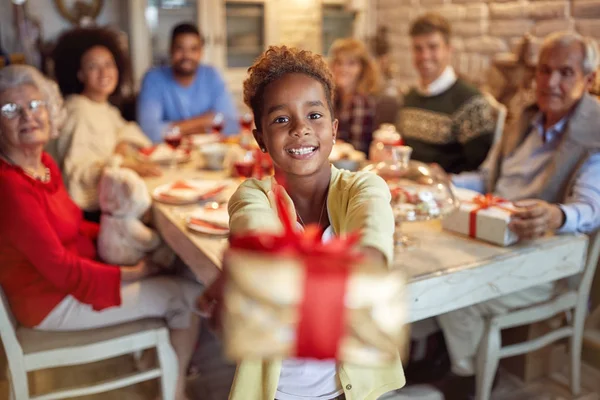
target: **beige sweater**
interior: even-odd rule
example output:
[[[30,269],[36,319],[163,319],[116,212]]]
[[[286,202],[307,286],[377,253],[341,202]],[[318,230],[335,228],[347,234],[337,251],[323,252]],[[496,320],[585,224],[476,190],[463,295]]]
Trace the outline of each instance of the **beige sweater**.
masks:
[[[83,210],[94,211],[98,209],[98,197],[97,188],[103,168],[110,161],[113,156],[116,145],[121,142],[128,142],[136,146],[142,147],[151,145],[151,141],[144,135],[137,124],[125,121],[122,117],[117,108],[108,103],[98,103],[80,95],[73,95],[67,98],[65,105],[67,116],[59,137],[49,145],[48,150],[60,166],[65,184],[71,197]]]

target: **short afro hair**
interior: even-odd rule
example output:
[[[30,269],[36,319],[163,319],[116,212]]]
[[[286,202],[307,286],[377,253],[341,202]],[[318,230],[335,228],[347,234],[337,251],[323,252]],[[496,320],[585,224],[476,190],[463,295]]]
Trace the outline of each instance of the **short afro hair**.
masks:
[[[84,88],[82,82],[78,79],[77,74],[81,67],[81,61],[84,54],[93,47],[100,46],[107,48],[114,58],[119,74],[117,87],[112,97],[117,98],[124,97],[122,91],[125,84],[131,82],[131,70],[129,58],[122,47],[117,32],[107,28],[97,27],[77,28],[66,31],[59,38],[52,54],[52,58],[54,62],[54,74],[63,96],[81,93]]]
[[[260,121],[263,109],[265,87],[287,74],[296,73],[308,75],[321,83],[325,93],[328,107],[333,117],[333,104],[334,84],[332,75],[325,60],[319,55],[309,51],[285,46],[270,46],[255,62],[248,70],[249,75],[243,86],[244,102],[252,110],[257,129],[262,130]]]

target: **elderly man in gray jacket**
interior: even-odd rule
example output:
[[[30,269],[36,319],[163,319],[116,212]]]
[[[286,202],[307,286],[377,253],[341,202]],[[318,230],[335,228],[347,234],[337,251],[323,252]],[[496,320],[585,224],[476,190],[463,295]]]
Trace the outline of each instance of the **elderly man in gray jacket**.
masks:
[[[573,33],[554,33],[546,38],[540,53],[536,74],[536,104],[527,108],[504,133],[502,140],[494,147],[479,171],[453,176],[455,186],[476,190],[482,193],[490,192],[515,202],[522,210],[514,214],[509,226],[522,239],[538,238],[549,231],[558,233],[573,232],[591,233],[600,227],[600,103],[586,92],[594,80],[599,57],[596,43]],[[495,315],[550,299],[554,295],[555,283],[548,283],[438,316],[438,320],[445,337],[451,360],[452,375],[441,384],[447,398],[466,398],[474,388],[474,359],[483,334],[485,316]]]

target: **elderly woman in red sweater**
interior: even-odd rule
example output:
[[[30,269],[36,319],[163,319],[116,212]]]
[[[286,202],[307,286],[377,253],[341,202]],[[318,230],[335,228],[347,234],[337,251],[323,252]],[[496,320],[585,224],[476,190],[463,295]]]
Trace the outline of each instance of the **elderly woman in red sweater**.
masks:
[[[185,399],[184,386],[185,371],[192,355],[199,328],[199,320],[192,307],[201,288],[199,284],[171,277],[151,277],[156,269],[145,259],[135,266],[122,266],[108,265],[97,261],[94,243],[98,232],[97,225],[83,220],[82,212],[67,195],[57,164],[42,150],[49,139],[55,136],[60,120],[60,95],[55,86],[31,66],[11,66],[0,70],[0,194],[0,282],[15,317],[20,324],[42,330],[78,330],[106,326],[149,317],[164,317],[170,328],[172,345],[179,359],[180,375],[176,399]]]

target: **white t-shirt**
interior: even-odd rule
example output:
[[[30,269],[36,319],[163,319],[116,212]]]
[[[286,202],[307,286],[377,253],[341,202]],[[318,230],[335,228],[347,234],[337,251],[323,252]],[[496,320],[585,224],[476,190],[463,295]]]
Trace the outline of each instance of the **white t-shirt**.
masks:
[[[278,400],[326,400],[335,398],[343,393],[342,385],[337,374],[336,364],[335,360],[321,360],[299,359],[292,358],[283,360],[279,381],[275,397]],[[324,232],[322,236],[322,243],[330,240],[334,235],[333,229],[330,225]]]

